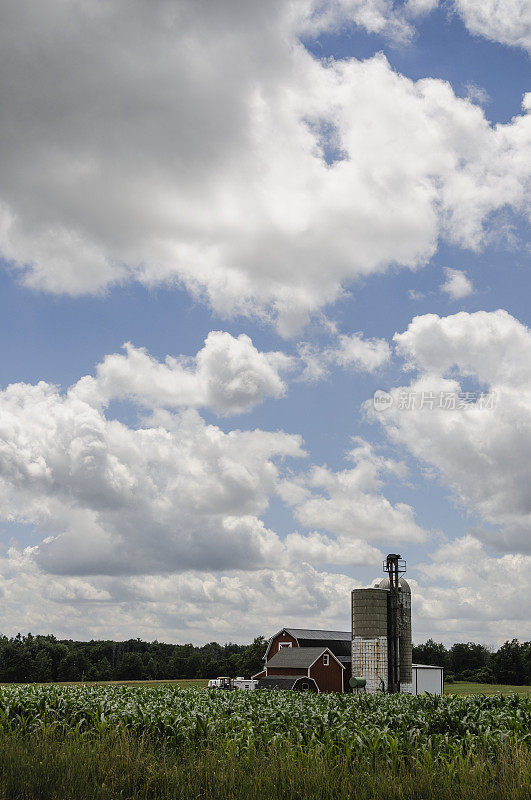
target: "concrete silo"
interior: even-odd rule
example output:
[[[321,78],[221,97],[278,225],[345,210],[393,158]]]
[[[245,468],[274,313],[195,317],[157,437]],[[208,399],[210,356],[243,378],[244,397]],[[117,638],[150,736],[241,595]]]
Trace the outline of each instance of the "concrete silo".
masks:
[[[387,691],[388,681],[388,592],[379,588],[366,588],[352,590],[352,675],[356,677],[360,676],[366,679],[366,690],[372,693],[380,691]]]

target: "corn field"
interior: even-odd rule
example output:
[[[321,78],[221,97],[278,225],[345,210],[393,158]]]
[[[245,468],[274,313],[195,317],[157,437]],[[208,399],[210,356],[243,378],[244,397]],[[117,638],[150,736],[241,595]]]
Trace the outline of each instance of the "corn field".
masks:
[[[0,688],[0,732],[29,736],[43,732],[88,737],[118,731],[181,747],[223,744],[237,753],[267,750],[270,745],[283,745],[341,753],[358,761],[394,763],[405,760],[411,762],[421,756],[444,762],[478,752],[494,755],[505,746],[531,747],[531,699],[515,695],[506,697],[500,695],[461,697],[311,694],[288,692],[211,691],[170,687],[143,688],[119,686],[71,687],[33,685]]]

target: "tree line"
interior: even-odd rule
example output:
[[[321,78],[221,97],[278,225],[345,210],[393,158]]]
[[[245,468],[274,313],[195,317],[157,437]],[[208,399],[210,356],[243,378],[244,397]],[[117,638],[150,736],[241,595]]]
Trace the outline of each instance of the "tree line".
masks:
[[[209,643],[199,647],[189,644],[171,644],[133,639],[121,642],[92,640],[88,642],[56,639],[53,635],[30,635],[12,637],[0,636],[0,682],[9,683],[72,681],[151,680],[187,678],[209,678],[221,675],[248,677],[261,669],[267,642],[261,635],[248,645]],[[444,666],[446,679],[517,685],[531,684],[531,642],[508,641],[494,653],[480,643],[457,643],[448,649],[442,644],[429,639],[426,643],[413,646],[413,662]]]
[[[221,675],[236,676],[248,676],[260,670],[267,642],[263,637],[258,637],[249,645],[210,643],[200,647],[189,644],[176,645],[157,642],[145,642],[137,638],[122,642],[108,641],[88,641],[58,640],[52,635],[29,635],[23,636],[19,634],[12,638],[0,636],[0,682],[26,683],[31,682],[131,680],[149,680],[187,678],[209,678]]]
[[[486,683],[517,685],[531,685],[531,642],[520,643],[517,639],[505,642],[495,653],[482,645],[471,642],[455,644],[448,649],[441,643],[436,643],[432,638],[425,643],[413,646],[413,663],[435,665],[445,667],[445,681],[459,680]]]

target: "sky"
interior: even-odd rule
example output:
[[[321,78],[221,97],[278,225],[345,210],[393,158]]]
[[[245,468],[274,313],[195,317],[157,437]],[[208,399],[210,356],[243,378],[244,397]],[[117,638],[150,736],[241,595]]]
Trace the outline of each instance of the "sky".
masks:
[[[1,633],[53,633],[60,638],[246,642],[286,626],[349,629],[350,591],[380,577],[387,552],[404,556],[412,592],[414,641],[478,641],[495,648],[509,638],[530,639],[531,498],[531,354],[528,220],[531,154],[531,9],[526,0],[245,0],[6,0],[0,10],[0,555]]]

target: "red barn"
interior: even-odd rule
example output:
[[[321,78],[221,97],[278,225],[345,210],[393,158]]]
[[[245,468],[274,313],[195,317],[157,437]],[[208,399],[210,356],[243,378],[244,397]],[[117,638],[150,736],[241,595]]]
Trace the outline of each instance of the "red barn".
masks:
[[[282,648],[267,660],[264,671],[252,677],[259,679],[258,688],[261,688],[260,679],[264,680],[275,677],[284,678],[299,676],[314,680],[319,692],[341,692],[345,690],[344,676],[345,668],[328,647],[295,647],[293,648]]]
[[[270,639],[265,655],[265,665],[262,671],[253,676],[258,679],[278,675],[306,675],[313,678],[317,684],[319,691],[333,691],[338,692],[349,691],[349,680],[351,673],[351,633],[342,631],[330,631],[307,629],[284,628]]]

